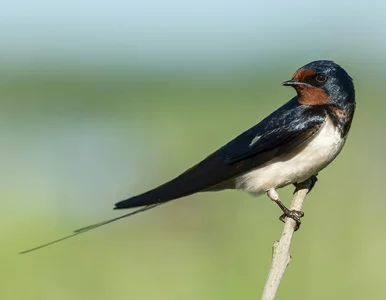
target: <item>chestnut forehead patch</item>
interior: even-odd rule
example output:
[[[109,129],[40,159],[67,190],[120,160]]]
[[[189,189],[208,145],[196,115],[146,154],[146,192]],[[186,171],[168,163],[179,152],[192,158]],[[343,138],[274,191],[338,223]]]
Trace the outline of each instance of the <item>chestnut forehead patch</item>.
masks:
[[[308,77],[315,75],[316,73],[315,71],[311,69],[302,68],[298,70],[294,73],[292,79],[297,81],[302,82]]]

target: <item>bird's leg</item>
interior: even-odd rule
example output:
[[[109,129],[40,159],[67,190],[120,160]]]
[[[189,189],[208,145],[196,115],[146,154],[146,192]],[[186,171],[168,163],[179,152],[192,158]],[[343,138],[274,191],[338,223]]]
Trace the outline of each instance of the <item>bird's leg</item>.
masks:
[[[300,218],[304,216],[304,212],[295,210],[290,210],[281,202],[278,194],[275,189],[271,189],[267,191],[267,193],[268,197],[278,205],[283,212],[283,214],[278,219],[285,223],[285,218],[292,218],[296,223],[295,231],[297,231],[299,228],[301,224]]]
[[[308,180],[312,181],[311,182],[310,188],[309,189],[307,193],[311,192],[311,191],[314,187],[316,183],[318,180],[317,176],[318,174],[314,175],[312,175]],[[299,187],[298,186],[298,183],[294,183],[295,188]],[[295,191],[296,193],[296,190]]]

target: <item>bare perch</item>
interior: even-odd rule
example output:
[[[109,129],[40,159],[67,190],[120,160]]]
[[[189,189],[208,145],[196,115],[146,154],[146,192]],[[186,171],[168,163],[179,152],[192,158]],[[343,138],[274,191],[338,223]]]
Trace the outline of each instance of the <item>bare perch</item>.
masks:
[[[291,259],[289,251],[294,231],[295,231],[296,223],[293,219],[287,218],[283,231],[282,235],[279,241],[274,241],[273,248],[272,261],[267,281],[263,291],[262,300],[270,300],[274,299],[283,276],[286,268],[288,265]],[[298,184],[294,194],[294,196],[290,206],[290,210],[301,210],[304,201],[308,192],[313,182],[309,179],[302,183]]]

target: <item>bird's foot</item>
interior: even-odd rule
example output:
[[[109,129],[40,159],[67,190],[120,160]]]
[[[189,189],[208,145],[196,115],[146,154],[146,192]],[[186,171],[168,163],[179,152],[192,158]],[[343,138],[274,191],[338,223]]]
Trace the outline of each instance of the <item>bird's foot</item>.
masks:
[[[290,218],[294,220],[296,223],[295,229],[293,230],[297,231],[299,228],[301,224],[300,218],[304,217],[304,212],[295,210],[290,210],[281,202],[278,194],[275,189],[271,189],[267,191],[267,193],[268,197],[276,203],[280,208],[283,212],[283,214],[278,219],[285,223],[286,222],[286,218]]]
[[[295,225],[294,231],[296,231],[300,228],[301,222],[300,218],[301,219],[304,215],[304,212],[302,211],[294,210],[290,210],[285,207],[284,206],[283,212],[284,212],[279,218],[279,220],[285,223],[286,222],[286,218],[290,218],[294,220],[296,223],[296,227]]]

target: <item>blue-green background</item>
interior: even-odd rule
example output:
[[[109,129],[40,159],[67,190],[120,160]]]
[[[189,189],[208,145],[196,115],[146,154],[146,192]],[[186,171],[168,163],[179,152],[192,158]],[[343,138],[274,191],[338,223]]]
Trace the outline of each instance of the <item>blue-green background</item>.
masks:
[[[0,299],[93,299],[195,299],[259,299],[269,270],[272,242],[280,236],[283,225],[278,221],[279,209],[266,197],[254,198],[244,193],[232,191],[194,195],[39,251],[25,255],[17,255],[20,251],[68,234],[71,230],[120,214],[112,209],[115,202],[153,187],[177,175],[238,134],[255,124],[294,95],[294,90],[280,87],[281,82],[290,78],[297,68],[315,59],[331,59],[342,65],[354,79],[357,92],[357,110],[347,144],[338,159],[319,175],[319,182],[305,203],[302,229],[296,233],[291,250],[292,258],[279,291],[277,299],[386,299],[386,254],[385,153],[385,99],[386,5],[381,1],[232,1],[46,1],[5,1],[0,12],[0,133],[1,141],[0,220],[1,236],[0,259]],[[282,199],[289,204],[293,186],[280,191]]]

